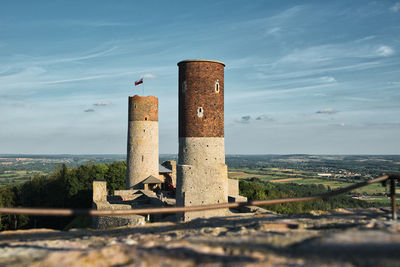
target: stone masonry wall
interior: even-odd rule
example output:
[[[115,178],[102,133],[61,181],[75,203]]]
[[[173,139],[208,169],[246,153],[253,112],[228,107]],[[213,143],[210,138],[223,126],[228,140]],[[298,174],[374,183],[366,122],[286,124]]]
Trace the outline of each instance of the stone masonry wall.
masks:
[[[159,170],[159,165],[158,126],[158,121],[129,121],[128,135],[127,178],[127,189],[141,189],[139,183],[151,175],[158,178]]]

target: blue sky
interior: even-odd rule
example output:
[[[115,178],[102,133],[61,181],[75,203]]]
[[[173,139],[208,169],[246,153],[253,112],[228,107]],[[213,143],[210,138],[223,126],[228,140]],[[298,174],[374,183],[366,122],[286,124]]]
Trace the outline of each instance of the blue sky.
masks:
[[[178,70],[176,63],[184,59],[200,58],[225,61],[225,122],[226,152],[232,154],[280,154],[303,153],[326,154],[400,154],[400,1],[394,1],[109,1],[91,1],[2,1],[0,11],[0,153],[65,153],[78,154],[101,153],[125,153],[127,130],[127,95],[142,94],[142,86],[134,87],[133,82],[143,76],[145,95],[157,95],[160,106],[160,153],[177,153],[177,111]]]

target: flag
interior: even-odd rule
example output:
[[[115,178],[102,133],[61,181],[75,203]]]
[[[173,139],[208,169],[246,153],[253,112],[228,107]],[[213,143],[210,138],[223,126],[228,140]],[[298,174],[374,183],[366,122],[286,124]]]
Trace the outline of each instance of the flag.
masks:
[[[135,86],[136,86],[143,83],[143,78],[139,79],[141,80],[135,81]]]

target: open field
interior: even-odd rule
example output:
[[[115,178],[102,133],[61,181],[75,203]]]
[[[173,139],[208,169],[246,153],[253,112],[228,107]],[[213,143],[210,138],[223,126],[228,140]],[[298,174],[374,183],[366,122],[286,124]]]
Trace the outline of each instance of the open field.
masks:
[[[365,156],[351,155],[347,156],[339,155],[233,155],[225,157],[229,170],[229,178],[248,180],[254,178],[275,183],[317,184],[321,184],[332,189],[347,186],[354,183],[360,182],[371,177],[376,177],[383,173],[400,172],[400,156],[392,155],[375,155]],[[115,161],[123,161],[127,155],[0,155],[0,186],[20,183],[29,180],[36,175],[47,175],[52,173],[63,164],[72,167],[94,163],[109,163]],[[373,184],[353,191],[354,193],[369,196],[384,196],[388,191],[380,184]],[[169,160],[177,160],[177,155],[176,154],[160,155],[160,161]],[[318,173],[326,174],[332,176],[322,176]]]
[[[47,175],[52,173],[62,166],[64,164],[69,167],[76,167],[82,165],[93,163],[109,163],[115,161],[121,161],[125,159],[125,155],[0,155],[0,186],[16,184],[28,181],[36,175]]]
[[[15,184],[24,182],[29,180],[36,175],[44,174],[46,173],[36,170],[32,170],[34,171],[8,171],[5,173],[0,174],[0,186],[11,184]]]
[[[302,178],[285,178],[287,179],[283,178],[285,179],[280,179],[270,180],[270,182],[279,182],[277,183],[282,182],[280,183],[288,182],[292,182],[300,180],[302,180]]]
[[[295,183],[300,185],[303,184],[321,184],[332,189],[344,187],[362,181],[367,178],[353,179],[350,176],[348,179],[331,177],[320,177],[317,173],[309,171],[305,171],[290,169],[268,168],[259,168],[255,169],[245,168],[241,169],[235,168],[229,170],[228,174],[229,178],[251,180],[249,179],[257,178],[263,181],[268,181],[274,183]],[[380,184],[372,184],[365,187],[354,190],[353,193],[365,196],[375,196],[369,200],[375,202],[375,200],[386,204],[390,203],[385,194],[389,191]]]

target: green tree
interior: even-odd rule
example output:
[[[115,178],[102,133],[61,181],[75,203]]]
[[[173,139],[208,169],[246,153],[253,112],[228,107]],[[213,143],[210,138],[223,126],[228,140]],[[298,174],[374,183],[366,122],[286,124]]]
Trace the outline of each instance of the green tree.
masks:
[[[126,185],[126,162],[114,162],[109,164],[108,165],[108,169],[105,175],[105,180],[107,181],[107,185],[109,193],[109,194],[113,194],[114,190],[118,190],[125,189]]]

